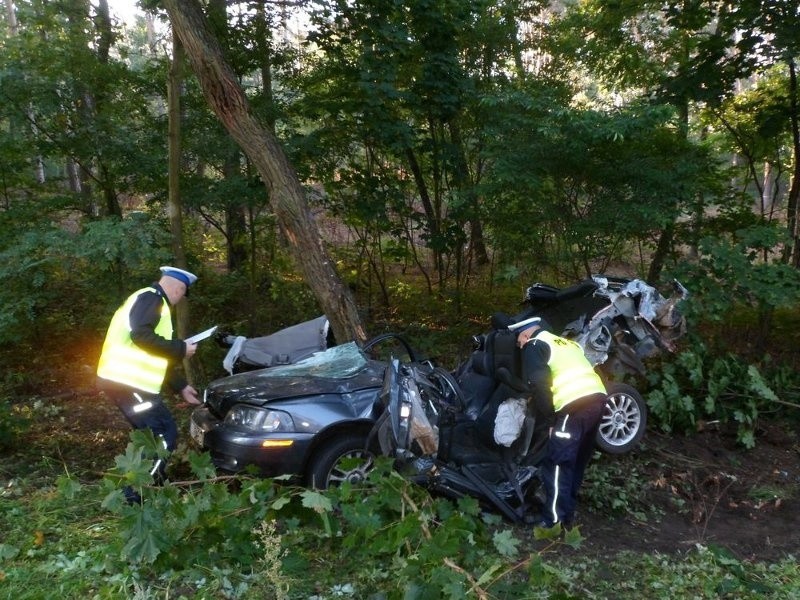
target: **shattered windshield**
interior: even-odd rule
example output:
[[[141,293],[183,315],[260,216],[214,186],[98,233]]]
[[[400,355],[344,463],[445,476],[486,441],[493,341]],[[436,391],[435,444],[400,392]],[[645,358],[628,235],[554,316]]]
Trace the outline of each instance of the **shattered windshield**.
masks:
[[[293,365],[276,366],[262,372],[260,377],[307,377],[344,378],[353,376],[363,369],[367,363],[367,359],[355,342],[350,342],[317,353]]]

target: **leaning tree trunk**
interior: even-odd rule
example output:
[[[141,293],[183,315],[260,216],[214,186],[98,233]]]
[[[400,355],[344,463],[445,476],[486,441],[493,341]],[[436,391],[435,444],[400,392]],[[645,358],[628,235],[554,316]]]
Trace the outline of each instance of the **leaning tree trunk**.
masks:
[[[268,188],[269,198],[280,228],[291,247],[292,254],[302,270],[305,280],[312,290],[330,321],[336,339],[340,342],[351,340],[364,341],[366,336],[353,296],[338,276],[324,247],[318,231],[315,226],[297,175],[274,135],[254,116],[244,93],[232,69],[223,56],[219,42],[210,32],[205,18],[196,0],[163,0],[174,30],[182,42],[187,56],[200,83],[206,99],[230,134],[248,156]]]

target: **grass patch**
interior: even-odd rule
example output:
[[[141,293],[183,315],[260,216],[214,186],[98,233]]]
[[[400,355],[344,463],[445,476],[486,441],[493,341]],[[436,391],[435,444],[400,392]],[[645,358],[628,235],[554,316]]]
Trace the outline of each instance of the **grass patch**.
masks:
[[[612,598],[627,599],[641,598],[671,600],[685,598],[754,600],[765,598],[787,600],[800,597],[800,566],[792,556],[773,564],[741,561],[719,547],[698,545],[683,556],[671,556],[658,553],[648,554],[623,553],[608,562],[584,564],[574,571],[576,575],[575,586],[581,589],[580,597],[598,599]]]
[[[0,572],[2,579],[0,594],[9,599],[74,598],[91,598],[105,587],[108,592],[113,591],[98,582],[98,575],[103,569],[109,544],[117,533],[114,519],[101,509],[96,486],[76,489],[66,494],[55,486],[36,488],[22,482],[6,487],[0,497],[0,529],[4,532],[3,541],[0,545]]]
[[[800,568],[792,556],[773,564],[740,561],[722,549],[697,545],[685,555],[624,553],[603,561],[553,551],[567,543],[579,550],[581,536],[547,538],[510,526],[496,516],[484,514],[473,500],[454,502],[434,498],[393,473],[388,464],[367,490],[346,487],[322,493],[298,488],[282,488],[268,480],[242,480],[230,489],[212,481],[178,492],[177,488],[149,488],[144,507],[105,508],[108,496],[107,482],[83,485],[65,476],[42,488],[22,481],[5,489],[0,497],[0,526],[5,535],[0,546],[0,598],[28,600],[44,598],[213,598],[306,599],[359,598],[371,599],[430,598],[645,598],[795,598],[800,596]],[[193,507],[204,506],[206,512],[197,522],[200,528],[160,532],[168,538],[167,555],[143,559],[146,553],[128,543],[142,532],[131,525],[146,515],[148,502],[162,513],[184,520]],[[224,540],[215,534],[235,527],[242,552],[223,552]],[[187,560],[173,561],[174,553],[185,553]]]
[[[771,485],[753,486],[748,492],[748,497],[757,502],[763,502],[784,501],[796,497],[797,491],[797,486],[793,485],[787,486]]]

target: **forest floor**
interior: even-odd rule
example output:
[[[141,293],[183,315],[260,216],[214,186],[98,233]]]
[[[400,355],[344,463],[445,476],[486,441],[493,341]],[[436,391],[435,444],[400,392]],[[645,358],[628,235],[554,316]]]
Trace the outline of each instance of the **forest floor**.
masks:
[[[601,470],[615,461],[624,461],[620,469],[614,469],[620,479],[630,472],[640,488],[641,495],[631,503],[639,509],[626,513],[579,509],[577,521],[584,539],[577,552],[604,557],[622,552],[680,554],[700,545],[722,547],[741,560],[771,562],[789,556],[800,556],[800,435],[783,423],[766,423],[759,426],[755,449],[746,449],[736,443],[734,432],[711,426],[690,436],[677,434],[667,435],[649,430],[640,447],[625,457],[599,456]],[[617,480],[621,490],[625,488],[625,482]]]
[[[558,551],[601,558],[618,555],[623,552],[681,554],[699,544],[723,547],[741,560],[772,562],[791,555],[800,557],[800,435],[787,424],[773,422],[760,425],[753,450],[737,446],[733,433],[711,425],[691,436],[663,434],[649,430],[640,447],[625,456],[598,455],[584,487],[597,497],[599,483],[591,480],[592,473],[610,473],[603,489],[619,501],[617,510],[595,508],[583,499],[577,516],[583,541],[575,551],[565,547]],[[30,401],[30,425],[4,457],[0,472],[0,483],[4,486],[16,478],[47,480],[67,472],[84,481],[98,480],[114,463],[114,457],[124,451],[130,429],[116,408],[92,391],[60,393],[43,400]],[[188,442],[188,408],[173,408],[181,429],[181,450]],[[530,539],[530,532],[519,531],[521,537]]]

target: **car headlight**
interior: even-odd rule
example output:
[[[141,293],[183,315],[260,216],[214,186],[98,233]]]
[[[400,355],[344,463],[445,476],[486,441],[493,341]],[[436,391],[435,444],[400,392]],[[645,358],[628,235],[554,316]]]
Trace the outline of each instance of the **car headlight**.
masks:
[[[226,425],[245,429],[256,432],[268,433],[277,432],[294,432],[294,424],[290,415],[282,411],[271,410],[244,405],[235,405],[226,415],[224,421]]]

